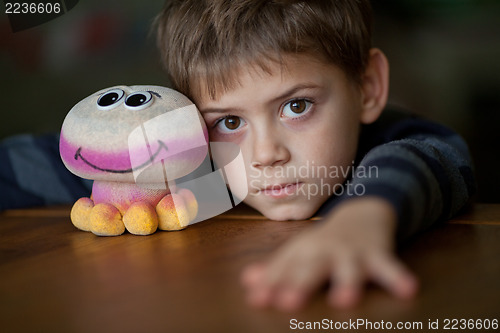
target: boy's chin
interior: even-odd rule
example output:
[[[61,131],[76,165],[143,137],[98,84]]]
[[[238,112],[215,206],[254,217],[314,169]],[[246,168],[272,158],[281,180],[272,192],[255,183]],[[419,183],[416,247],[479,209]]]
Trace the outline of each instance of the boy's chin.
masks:
[[[296,220],[305,220],[311,218],[314,214],[318,208],[312,207],[307,207],[296,205],[288,206],[290,205],[268,206],[264,206],[256,205],[251,203],[247,203],[248,205],[257,210],[267,218],[271,220],[279,221]]]

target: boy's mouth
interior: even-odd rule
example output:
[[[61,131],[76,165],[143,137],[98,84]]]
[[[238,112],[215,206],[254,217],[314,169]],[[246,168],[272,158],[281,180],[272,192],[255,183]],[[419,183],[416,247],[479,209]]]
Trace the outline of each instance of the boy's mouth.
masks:
[[[272,185],[268,186],[265,188],[260,190],[261,193],[269,197],[274,198],[282,198],[290,196],[297,194],[300,187],[304,183],[300,182],[295,182],[293,183],[285,183]]]

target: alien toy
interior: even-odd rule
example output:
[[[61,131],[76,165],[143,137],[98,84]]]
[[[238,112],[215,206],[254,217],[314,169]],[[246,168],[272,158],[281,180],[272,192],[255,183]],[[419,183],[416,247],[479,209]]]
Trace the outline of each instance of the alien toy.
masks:
[[[208,148],[208,138],[206,126],[194,104],[185,96],[172,89],[156,86],[116,86],[99,91],[76,104],[67,115],[62,126],[60,141],[60,155],[67,168],[73,173],[80,177],[94,180],[91,197],[80,198],[73,206],[70,215],[72,223],[79,229],[103,236],[119,235],[126,231],[138,235],[152,234],[157,230],[177,230],[185,228],[196,216],[198,209],[198,202],[191,190],[178,188],[175,184],[175,179],[186,176],[198,167],[207,156]]]

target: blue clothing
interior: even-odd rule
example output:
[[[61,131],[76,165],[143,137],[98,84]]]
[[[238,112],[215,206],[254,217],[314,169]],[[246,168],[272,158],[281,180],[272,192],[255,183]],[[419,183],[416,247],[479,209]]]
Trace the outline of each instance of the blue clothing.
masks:
[[[404,237],[424,228],[437,221],[447,219],[456,214],[474,195],[476,187],[472,169],[472,164],[467,145],[459,135],[444,126],[396,111],[386,110],[376,122],[362,127],[357,157],[351,177],[346,184],[351,190],[345,189],[342,194],[330,197],[319,210],[318,215],[324,215],[339,203],[355,197],[359,194],[380,196],[390,201],[397,210],[399,219],[399,236]],[[74,203],[79,197],[90,196],[92,181],[82,179],[69,172],[62,163],[58,147],[58,135],[35,136],[31,135],[20,135],[3,140],[0,144],[0,210],[41,205]]]
[[[11,208],[21,208],[35,206],[74,203],[79,197],[90,196],[92,181],[79,178],[68,171],[62,162],[59,153],[59,136],[55,134],[37,136],[26,134],[10,137],[0,142],[0,211]]]

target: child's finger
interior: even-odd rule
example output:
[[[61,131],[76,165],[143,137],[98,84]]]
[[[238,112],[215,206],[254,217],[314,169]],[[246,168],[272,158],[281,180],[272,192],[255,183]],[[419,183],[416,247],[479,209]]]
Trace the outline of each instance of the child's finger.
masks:
[[[342,257],[337,264],[332,275],[332,285],[328,294],[328,300],[331,305],[338,308],[349,308],[355,305],[359,301],[361,294],[361,288],[364,277],[358,261],[353,258]]]
[[[251,306],[258,307],[265,307],[270,305],[272,300],[272,289],[267,285],[265,277],[267,265],[263,263],[256,263],[248,266],[242,271],[241,278],[241,282],[243,286],[246,290],[246,295],[247,301]]]
[[[298,266],[302,268],[302,265],[295,265],[289,256],[287,252],[279,254],[265,263],[252,264],[243,270],[241,278],[242,284],[246,288],[247,296],[247,300],[250,305],[257,307],[265,307],[273,305],[283,310],[290,310],[295,307],[295,304],[301,303],[302,296],[302,292],[295,288],[290,288],[291,284],[289,283],[296,275],[291,268]]]
[[[240,278],[241,284],[246,288],[251,288],[261,283],[264,277],[265,271],[265,265],[262,263],[255,263],[245,267],[242,272]]]
[[[374,254],[367,259],[367,266],[369,273],[373,280],[399,298],[407,299],[413,297],[416,293],[418,289],[418,282],[415,276],[396,258],[391,254]]]
[[[290,263],[291,264],[286,275],[277,289],[275,295],[274,305],[278,308],[285,311],[296,311],[303,307],[312,294],[327,280],[330,267],[328,263],[320,259],[320,256],[317,257],[306,262]]]

